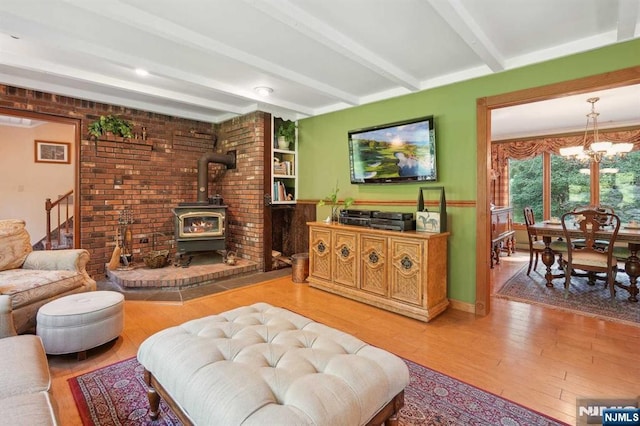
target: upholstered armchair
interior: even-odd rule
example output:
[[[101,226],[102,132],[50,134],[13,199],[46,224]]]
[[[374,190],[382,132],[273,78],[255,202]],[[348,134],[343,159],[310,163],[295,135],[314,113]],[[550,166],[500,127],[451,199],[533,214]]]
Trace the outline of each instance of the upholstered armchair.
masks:
[[[89,251],[82,249],[74,249],[39,251],[32,251],[29,235],[22,220],[10,219],[0,221],[0,294],[10,297],[14,326],[19,334],[35,330],[35,320],[38,309],[47,302],[62,296],[96,289],[96,283],[87,273],[86,266],[90,258]]]
[[[2,413],[2,424],[13,425],[31,425],[54,426],[61,424],[56,416],[57,405],[50,391],[51,379],[46,354],[39,336],[29,334],[17,336],[13,324],[13,318],[11,310],[11,298],[7,295],[0,295],[0,357],[3,363],[0,372],[0,413]]]
[[[2,338],[14,336],[17,334],[13,324],[13,320],[11,312],[11,300],[9,296],[4,295],[0,295],[0,339]]]

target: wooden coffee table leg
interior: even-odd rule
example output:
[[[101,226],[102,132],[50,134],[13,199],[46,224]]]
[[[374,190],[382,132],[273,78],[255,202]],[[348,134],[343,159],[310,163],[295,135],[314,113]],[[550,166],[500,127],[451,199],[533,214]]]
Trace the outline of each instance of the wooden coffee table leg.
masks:
[[[159,411],[160,397],[154,388],[152,384],[151,373],[145,369],[144,376],[146,384],[147,382],[148,389],[147,394],[150,406],[149,411],[149,417],[153,420],[157,420],[159,416]]]

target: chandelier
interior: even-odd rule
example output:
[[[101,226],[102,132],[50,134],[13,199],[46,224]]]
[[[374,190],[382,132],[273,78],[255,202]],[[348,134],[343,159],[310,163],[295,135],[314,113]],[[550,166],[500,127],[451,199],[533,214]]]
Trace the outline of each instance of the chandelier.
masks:
[[[589,160],[597,163],[601,161],[603,157],[612,157],[616,155],[623,155],[633,150],[633,143],[614,143],[607,141],[599,141],[598,122],[597,122],[599,114],[595,110],[595,103],[599,100],[599,96],[587,99],[587,102],[591,103],[591,112],[586,115],[587,119],[585,130],[584,139],[582,145],[563,148],[559,149],[562,156],[574,158],[582,160]],[[590,122],[592,122],[593,141],[587,146],[587,139],[589,132]]]

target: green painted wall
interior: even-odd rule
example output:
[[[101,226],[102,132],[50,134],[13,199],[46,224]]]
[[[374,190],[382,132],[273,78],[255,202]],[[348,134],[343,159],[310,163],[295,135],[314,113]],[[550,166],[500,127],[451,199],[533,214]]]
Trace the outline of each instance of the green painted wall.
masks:
[[[351,196],[360,202],[366,200],[417,200],[419,186],[445,185],[447,200],[476,201],[476,99],[484,97],[583,77],[640,65],[640,39],[589,52],[433,89],[306,119],[299,121],[299,199],[321,199],[328,195],[338,180],[341,198]],[[439,181],[435,183],[372,185],[351,185],[349,174],[347,131],[427,115],[434,115],[436,120],[437,156]],[[450,239],[449,244],[449,297],[456,300],[475,303],[475,274],[476,208],[448,207]],[[358,205],[354,208],[374,208],[384,210],[415,211],[415,207],[399,208],[382,208],[378,206]],[[318,207],[318,219],[328,216],[328,207]]]

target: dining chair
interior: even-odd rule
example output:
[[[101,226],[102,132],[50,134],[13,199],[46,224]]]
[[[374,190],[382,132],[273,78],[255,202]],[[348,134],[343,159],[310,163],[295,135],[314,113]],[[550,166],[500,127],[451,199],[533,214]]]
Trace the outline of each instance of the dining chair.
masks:
[[[613,207],[604,205],[589,205],[587,206],[581,206],[574,208],[573,212],[581,212],[587,210],[594,210],[600,213],[615,213]],[[597,280],[604,280],[606,285],[607,276],[601,276],[592,271],[589,271],[585,273],[580,273],[576,271],[572,271],[574,276],[583,277],[588,277],[590,285],[594,285]],[[601,224],[603,226],[609,226],[610,217],[607,216],[597,215],[597,219]],[[600,239],[595,241],[596,246],[606,248],[610,241]],[[585,245],[585,239],[579,238],[572,241],[573,245],[580,247]],[[618,251],[614,247],[614,258]]]
[[[606,282],[610,290],[611,298],[615,299],[615,280],[618,269],[617,260],[613,254],[615,242],[620,226],[620,219],[616,214],[593,209],[579,209],[563,214],[561,221],[567,245],[567,255],[563,263],[563,267],[565,275],[565,289],[564,298],[568,296],[573,271],[577,269],[582,271],[606,274]],[[597,242],[597,234],[603,231],[608,231],[607,239],[608,243],[605,247]],[[577,240],[582,242],[577,245],[573,243]]]
[[[600,213],[608,213],[615,214],[613,207],[604,205],[591,205],[589,206],[577,207],[573,210],[576,212],[580,212],[586,210],[594,210]],[[610,216],[606,216],[600,214],[596,216],[598,221],[604,226],[609,226]],[[605,246],[609,244],[609,242],[605,240],[599,240],[595,243],[602,246]],[[584,241],[575,240],[573,245],[579,245],[584,244]]]
[[[532,268],[535,270],[537,267],[539,256],[545,249],[545,243],[541,240],[531,231],[530,226],[535,225],[535,215],[533,209],[527,205],[523,210],[528,237],[530,257],[528,266],[527,275],[530,275]],[[567,251],[566,242],[555,240],[551,242],[550,247],[554,252],[554,254],[558,253],[558,265],[562,265],[562,253]],[[534,255],[535,257],[535,264],[534,261]]]

